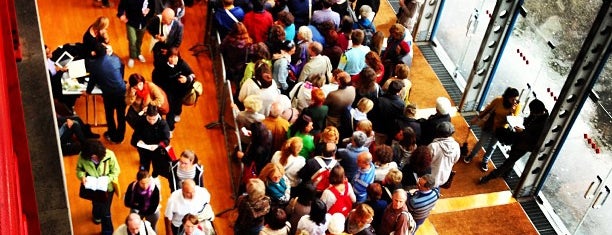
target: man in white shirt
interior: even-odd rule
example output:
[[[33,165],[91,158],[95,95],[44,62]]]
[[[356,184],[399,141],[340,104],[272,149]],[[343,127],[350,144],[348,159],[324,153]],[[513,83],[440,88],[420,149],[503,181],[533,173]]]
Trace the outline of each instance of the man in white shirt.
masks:
[[[195,181],[188,179],[181,182],[182,186],[181,189],[174,191],[169,198],[167,204],[165,214],[166,234],[171,235],[177,235],[182,225],[183,217],[188,214],[196,215],[200,218],[211,221],[214,220],[214,214],[211,205],[209,204],[210,200],[210,193],[204,188],[195,185]]]

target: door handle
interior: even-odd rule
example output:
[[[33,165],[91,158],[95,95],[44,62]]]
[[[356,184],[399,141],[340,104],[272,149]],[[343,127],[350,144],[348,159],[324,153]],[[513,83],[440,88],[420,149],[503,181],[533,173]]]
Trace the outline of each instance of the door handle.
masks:
[[[593,186],[595,185],[596,181],[592,181],[584,195],[585,200],[586,199],[589,199],[594,197],[596,193],[595,190],[600,186],[603,181],[599,175],[596,176],[596,177],[598,181],[597,185],[594,188]],[[590,192],[593,191],[592,193]]]
[[[609,187],[607,186],[604,187],[604,188],[606,192],[606,195],[601,202],[602,203],[598,203],[603,193],[603,191],[600,191],[592,206],[593,209],[598,209],[602,207],[607,200],[609,196],[611,191]]]

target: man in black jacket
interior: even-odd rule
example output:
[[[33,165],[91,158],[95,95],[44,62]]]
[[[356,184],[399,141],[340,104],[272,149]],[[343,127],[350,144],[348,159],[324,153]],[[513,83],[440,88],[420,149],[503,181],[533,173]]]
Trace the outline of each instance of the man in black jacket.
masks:
[[[157,41],[154,45],[153,49],[154,59],[154,63],[160,62],[156,60],[165,56],[169,48],[174,47],[178,48],[181,45],[183,37],[183,26],[181,22],[175,18],[175,12],[170,8],[165,8],[162,13],[162,14],[152,18],[151,19],[147,26],[147,30]]]
[[[368,117],[372,122],[376,137],[376,143],[380,145],[384,143],[390,145],[391,140],[397,129],[396,127],[396,120],[402,116],[404,111],[405,105],[404,101],[399,96],[399,91],[403,88],[403,84],[399,81],[392,81],[390,84],[386,93],[375,101],[374,109],[368,113]]]
[[[528,152],[537,151],[537,143],[541,133],[549,115],[548,111],[541,100],[535,99],[529,104],[530,114],[524,121],[524,128],[520,127],[514,127],[516,135],[515,139],[517,142],[513,144],[509,153],[509,157],[505,160],[501,166],[493,171],[489,174],[480,178],[479,183],[484,184],[490,180],[501,176],[506,177],[509,175],[515,163]]]

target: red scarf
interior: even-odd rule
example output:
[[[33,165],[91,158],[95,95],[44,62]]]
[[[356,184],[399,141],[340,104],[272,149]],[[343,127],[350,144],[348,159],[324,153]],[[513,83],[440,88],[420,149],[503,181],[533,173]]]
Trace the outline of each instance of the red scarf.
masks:
[[[136,90],[136,96],[144,100],[147,100],[148,96],[149,98],[150,91],[149,87],[147,83],[148,82],[145,82],[142,90]]]

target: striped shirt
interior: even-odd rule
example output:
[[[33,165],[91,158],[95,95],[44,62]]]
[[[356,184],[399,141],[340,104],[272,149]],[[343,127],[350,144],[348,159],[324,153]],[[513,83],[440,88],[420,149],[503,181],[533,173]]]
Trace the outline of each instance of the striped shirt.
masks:
[[[408,195],[407,205],[409,210],[413,217],[416,221],[424,220],[429,216],[430,212],[433,208],[439,197],[439,190],[440,189],[436,188],[428,191],[417,191],[412,195]]]
[[[177,170],[177,175],[178,177],[181,181],[187,179],[194,179],[196,173],[196,169],[194,166],[191,170],[185,171],[183,170],[179,167]]]

